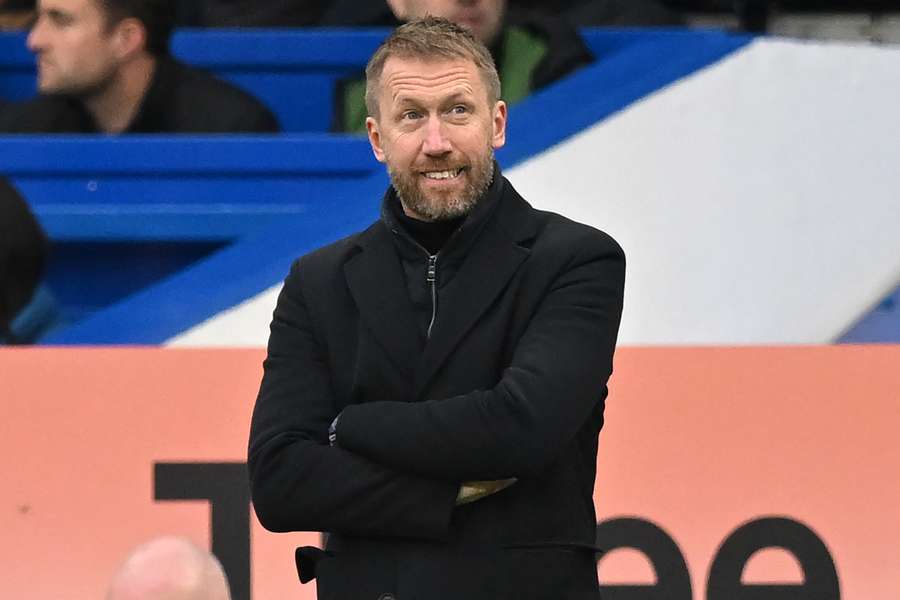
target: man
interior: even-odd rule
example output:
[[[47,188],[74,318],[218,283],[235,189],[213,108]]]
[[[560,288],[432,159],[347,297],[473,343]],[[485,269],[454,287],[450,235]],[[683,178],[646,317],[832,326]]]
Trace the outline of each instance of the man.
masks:
[[[598,437],[622,303],[625,255],[609,235],[529,206],[500,173],[492,152],[504,144],[507,108],[499,98],[499,80],[487,49],[465,30],[445,20],[431,17],[399,27],[372,57],[367,68],[368,135],[375,157],[386,164],[392,184],[384,196],[381,219],[364,231],[298,259],[287,278],[274,313],[263,378],[250,429],[249,466],[254,506],[262,524],[273,531],[317,530],[330,532],[326,550],[297,549],[301,581],[316,576],[320,599],[597,599],[598,589],[594,551],[596,519],[592,500]]]
[[[230,600],[230,593],[227,580],[222,566],[214,556],[185,539],[172,537],[162,537],[143,544],[134,550],[115,574],[106,598],[110,600]]]
[[[532,92],[548,85],[593,61],[593,57],[576,30],[563,19],[530,11],[508,10],[507,0],[387,0],[394,26],[402,21],[429,15],[445,18],[470,30],[490,51],[499,72],[504,100],[507,104],[515,104]],[[365,79],[359,76],[337,83],[334,130],[364,132],[367,115],[364,100]]]
[[[0,117],[0,131],[15,133],[192,133],[275,132],[278,128],[275,118],[260,102],[233,86],[175,61],[167,53],[174,13],[172,0],[39,0],[37,19],[27,39],[28,48],[37,56],[39,98],[26,103],[6,108]]]

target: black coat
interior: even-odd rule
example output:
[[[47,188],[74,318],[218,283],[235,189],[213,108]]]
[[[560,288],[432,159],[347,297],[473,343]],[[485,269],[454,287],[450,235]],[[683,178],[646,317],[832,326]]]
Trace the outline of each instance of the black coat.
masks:
[[[381,220],[364,231],[305,256],[295,262],[275,308],[264,375],[251,426],[249,461],[254,506],[262,524],[273,531],[330,531],[327,553],[316,565],[320,599],[369,600],[388,592],[400,600],[533,598],[574,599],[599,598],[593,552],[596,524],[593,497],[598,437],[622,305],[625,260],[621,248],[605,233],[529,206],[500,175],[477,210],[491,211],[451,281],[439,289],[437,319],[426,345],[415,320],[392,232]],[[511,488],[466,506],[454,506],[460,481],[519,478]],[[327,429],[339,412],[338,447],[328,447]]]

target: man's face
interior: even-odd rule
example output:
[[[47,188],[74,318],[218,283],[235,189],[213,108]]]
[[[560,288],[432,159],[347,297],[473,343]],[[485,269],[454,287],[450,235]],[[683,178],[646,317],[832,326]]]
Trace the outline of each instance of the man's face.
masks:
[[[484,44],[490,46],[493,42],[500,29],[506,5],[506,0],[405,0],[403,18],[420,18],[429,15],[445,18],[467,29]]]
[[[431,60],[391,57],[386,62],[380,79],[378,119],[369,117],[366,128],[377,160],[385,163],[406,212],[412,217],[428,221],[451,219],[468,213],[490,185],[493,174],[493,150],[505,144],[506,105],[501,101],[489,102],[486,85],[475,64],[468,59],[437,59]]]
[[[88,95],[104,87],[113,77],[117,67],[115,33],[108,26],[106,18],[96,0],[38,0],[38,18],[27,39],[28,48],[36,55],[38,72],[38,88],[42,93],[59,94]]]

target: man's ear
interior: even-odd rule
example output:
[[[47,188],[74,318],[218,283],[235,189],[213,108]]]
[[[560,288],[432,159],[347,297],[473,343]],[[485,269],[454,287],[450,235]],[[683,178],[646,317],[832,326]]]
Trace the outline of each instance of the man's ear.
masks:
[[[505,145],[505,135],[507,120],[507,106],[504,101],[499,100],[495,103],[492,119],[492,147],[497,150]]]
[[[139,20],[135,18],[125,18],[116,25],[113,34],[115,36],[116,52],[119,58],[124,60],[147,49],[147,32],[143,23]]]
[[[382,145],[381,134],[377,120],[369,115],[366,120],[366,128],[369,141],[376,159],[380,162],[384,163],[386,159]]]

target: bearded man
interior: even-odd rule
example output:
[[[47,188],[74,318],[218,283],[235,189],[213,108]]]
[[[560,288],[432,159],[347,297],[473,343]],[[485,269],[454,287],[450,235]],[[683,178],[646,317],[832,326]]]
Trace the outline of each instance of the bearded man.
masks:
[[[492,152],[505,143],[507,112],[490,52],[468,32],[447,20],[429,17],[400,26],[374,54],[367,68],[368,136],[376,159],[386,164],[392,184],[384,196],[381,218],[368,229],[302,257],[292,267],[275,308],[262,382],[251,423],[249,465],[253,502],[261,524],[273,531],[329,531],[326,549],[298,548],[297,560],[302,582],[316,576],[319,599],[598,599],[599,591],[594,557],[596,518],[592,501],[598,438],[622,306],[625,261],[621,248],[606,234],[558,215],[533,209],[501,174]]]

